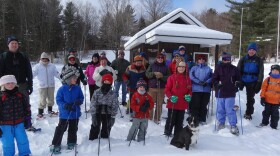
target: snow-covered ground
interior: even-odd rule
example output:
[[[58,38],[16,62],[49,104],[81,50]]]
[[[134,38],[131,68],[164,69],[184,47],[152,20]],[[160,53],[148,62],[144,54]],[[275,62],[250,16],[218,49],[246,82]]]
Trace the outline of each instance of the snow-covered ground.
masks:
[[[125,109],[122,105],[120,107],[125,118],[120,118],[120,112],[116,118],[116,122],[112,129],[110,141],[111,145],[111,152],[109,149],[108,139],[101,139],[100,146],[100,156],[122,156],[126,155],[137,156],[183,156],[187,155],[200,156],[255,156],[280,156],[280,131],[271,129],[269,126],[262,128],[255,127],[261,122],[262,116],[261,114],[263,109],[259,102],[260,100],[259,94],[255,96],[255,110],[252,121],[242,119],[244,133],[239,136],[235,136],[230,133],[228,127],[218,132],[213,132],[215,123],[215,116],[210,116],[207,120],[207,125],[200,126],[200,129],[198,143],[187,151],[183,149],[179,149],[169,144],[171,139],[167,140],[163,133],[165,122],[163,118],[159,126],[153,122],[149,122],[146,138],[146,145],[143,145],[143,142],[132,142],[130,147],[128,147],[129,142],[126,141],[127,134],[132,123],[129,122],[129,118],[125,113]],[[28,132],[28,136],[33,156],[41,156],[52,155],[49,151],[49,146],[51,143],[55,129],[58,123],[58,118],[47,117],[45,120],[39,121],[35,119],[38,112],[37,110],[39,101],[38,82],[37,78],[34,79],[34,91],[31,96],[31,100],[33,123],[35,127],[42,128],[42,131],[37,133]],[[87,113],[87,119],[84,110],[85,104],[81,106],[83,111],[79,124],[77,148],[78,152],[78,155],[87,156],[97,155],[98,151],[98,140],[90,141],[88,139],[91,122],[91,115]],[[245,89],[240,94],[242,117],[244,113],[246,104],[246,94]],[[90,104],[88,86],[86,88],[86,103],[88,109]],[[75,155],[73,151],[68,151],[62,150],[61,156]],[[265,64],[265,78],[268,75],[271,64]],[[62,145],[65,150],[66,146],[67,132],[64,133]],[[115,54],[107,54],[108,60],[113,60]],[[56,91],[61,85],[60,81],[56,79]],[[238,124],[241,134],[240,121],[241,121],[239,111],[238,113]],[[163,116],[166,116],[167,111],[164,104]],[[59,71],[61,71],[62,65],[60,64],[56,64]],[[238,94],[237,94],[235,102],[239,106]],[[216,103],[214,98],[214,115]],[[55,103],[54,110],[57,110],[57,106]],[[0,146],[0,153],[2,150],[2,146]]]

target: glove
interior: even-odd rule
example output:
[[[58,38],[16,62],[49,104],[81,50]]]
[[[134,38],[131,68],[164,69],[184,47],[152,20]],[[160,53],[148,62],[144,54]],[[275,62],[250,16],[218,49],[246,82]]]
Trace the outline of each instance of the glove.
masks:
[[[170,101],[173,103],[176,103],[178,101],[178,97],[173,95],[173,96],[170,97]]]
[[[188,94],[187,93],[184,97],[187,102],[190,102],[191,100],[191,96]]]
[[[64,107],[65,110],[72,111],[73,107],[72,109],[72,104],[65,104]]]
[[[207,84],[206,82],[202,81],[200,81],[199,84],[200,85],[205,87]]]
[[[95,127],[98,125],[96,115],[95,113],[93,116],[92,114],[92,125]]]
[[[160,72],[154,72],[155,75],[157,79],[164,77],[162,76],[164,75]]]
[[[77,106],[79,106],[83,104],[83,102],[79,100],[77,100],[73,103]]]
[[[265,98],[261,98],[260,102],[262,106],[265,106]]]
[[[83,85],[87,85],[87,81],[85,80],[82,81]]]
[[[33,86],[28,86],[27,88],[27,92],[29,95],[32,94],[33,90]]]
[[[0,127],[0,138],[1,138],[3,133]]]
[[[216,88],[214,89],[220,90],[223,86],[223,84],[219,83],[215,83],[214,87]]]
[[[261,88],[261,84],[263,84],[261,82],[257,82],[254,89],[256,94],[258,94]]]
[[[24,118],[25,126],[24,124],[25,128],[28,128],[32,126],[31,118],[32,117],[28,116]]]
[[[102,76],[107,73],[110,72],[106,69],[103,69],[99,74]]]
[[[244,86],[243,82],[239,81],[236,81],[235,84],[236,87],[240,89],[238,90],[243,90]]]
[[[140,107],[140,111],[142,112],[146,112],[150,106],[149,102],[147,99]]]
[[[112,128],[115,122],[115,116],[111,116],[110,121],[110,127]]]

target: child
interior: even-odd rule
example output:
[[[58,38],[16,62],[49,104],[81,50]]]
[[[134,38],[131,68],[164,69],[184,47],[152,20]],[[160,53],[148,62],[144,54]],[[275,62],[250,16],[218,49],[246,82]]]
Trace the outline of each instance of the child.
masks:
[[[27,99],[22,93],[18,91],[17,83],[16,79],[14,75],[5,75],[0,78],[1,93],[0,102],[0,117],[1,115],[0,122],[0,136],[2,132],[2,143],[3,155],[8,156],[15,156],[15,146],[14,139],[16,139],[19,153],[17,154],[20,156],[27,155],[31,154],[29,143],[25,130],[24,125],[24,120],[29,120],[28,124],[31,123],[31,116],[30,105],[27,101]]]
[[[131,109],[135,112],[135,116],[134,116],[132,125],[130,129],[127,137],[127,141],[135,140],[137,133],[138,132],[137,142],[138,141],[139,142],[144,140],[147,132],[148,123],[148,119],[150,115],[150,110],[152,110],[154,106],[154,102],[152,98],[147,92],[147,84],[144,80],[140,79],[136,84],[137,90],[132,96],[131,101]]]
[[[188,68],[185,62],[181,60],[176,66],[176,72],[169,77],[168,76],[167,82],[165,88],[165,93],[168,98],[169,99],[167,103],[168,113],[168,119],[167,117],[164,133],[164,135],[169,136],[171,135],[173,127],[175,126],[174,131],[174,136],[178,135],[181,130],[183,127],[183,122],[186,108],[187,110],[188,108],[188,103],[190,102],[192,93],[191,89],[192,87],[191,81],[189,77],[187,72]]]
[[[261,96],[261,100],[260,102],[263,107],[264,105],[264,110],[262,113],[263,117],[262,122],[259,126],[261,127],[266,126],[269,124],[269,118],[271,115],[270,127],[273,129],[277,129],[279,118],[279,112],[280,96],[279,92],[280,92],[279,82],[280,84],[280,66],[276,64],[271,66],[271,72],[269,77],[265,79],[263,83],[262,84],[260,98]]]
[[[76,146],[77,140],[77,134],[79,118],[81,115],[80,105],[83,103],[84,97],[81,89],[79,85],[76,84],[77,80],[79,76],[79,71],[74,67],[69,67],[62,76],[62,80],[66,83],[61,86],[57,92],[56,99],[57,104],[59,109],[59,121],[58,125],[55,130],[54,136],[52,141],[52,145],[49,150],[55,154],[59,154],[61,149],[61,143],[63,135],[67,128],[68,126],[67,148],[71,150],[72,149]]]
[[[110,137],[110,132],[113,125],[115,121],[115,117],[117,113],[118,109],[118,99],[115,93],[112,89],[113,78],[111,74],[107,73],[109,74],[104,74],[102,77],[101,83],[101,87],[94,92],[93,97],[91,100],[90,109],[90,111],[92,115],[92,123],[90,132],[89,136],[89,140],[92,140],[97,139],[100,131],[100,126],[102,122],[101,134],[100,138],[106,138]]]

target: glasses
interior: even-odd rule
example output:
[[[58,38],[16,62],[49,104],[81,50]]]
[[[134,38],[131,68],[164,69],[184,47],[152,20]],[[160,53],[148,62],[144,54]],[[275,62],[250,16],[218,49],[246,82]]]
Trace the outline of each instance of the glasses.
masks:
[[[157,59],[164,59],[164,57],[157,57]]]
[[[179,55],[175,55],[175,57],[179,57]]]
[[[177,67],[184,68],[185,68],[185,66],[179,66]]]

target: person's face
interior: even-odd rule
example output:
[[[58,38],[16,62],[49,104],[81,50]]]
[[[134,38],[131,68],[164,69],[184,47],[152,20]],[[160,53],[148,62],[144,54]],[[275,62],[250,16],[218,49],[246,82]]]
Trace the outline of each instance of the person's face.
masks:
[[[42,58],[41,61],[45,63],[48,63],[49,61],[49,59],[47,58]]]
[[[119,53],[118,57],[120,58],[124,58],[125,53],[124,55],[124,53]]]
[[[181,50],[179,51],[180,55],[184,55],[185,54],[185,50]]]
[[[178,66],[178,67],[177,69],[179,73],[184,73],[184,72],[186,69],[186,67],[184,66]]]
[[[279,74],[279,71],[275,69],[274,69],[270,72],[273,74]]]
[[[17,41],[11,41],[8,45],[9,51],[12,52],[16,52],[17,51],[19,46]]]
[[[203,58],[199,58],[198,61],[199,64],[201,64],[205,63],[205,60]]]
[[[98,61],[97,57],[93,57],[92,60],[94,62],[98,62]]]
[[[73,85],[77,83],[77,78],[79,77],[75,76],[72,76],[70,80],[70,83]]]
[[[69,63],[71,64],[75,64],[75,59],[76,58],[72,57],[70,58],[69,59]]]
[[[162,63],[164,60],[164,56],[158,56],[156,59],[157,62]]]
[[[142,65],[142,61],[136,61],[135,64],[137,66],[141,66]]]
[[[138,90],[141,91],[146,91],[146,90],[144,86],[140,86],[139,88],[138,86]]]
[[[106,59],[102,59],[100,62],[101,66],[106,66],[107,64],[107,60]]]
[[[15,83],[11,82],[12,83],[8,83],[4,84],[5,89],[10,90],[14,89],[15,87]]]
[[[248,52],[249,56],[254,56],[256,53],[257,52],[253,49],[250,49]]]
[[[111,82],[107,80],[106,80],[102,83],[107,84],[111,84]]]

